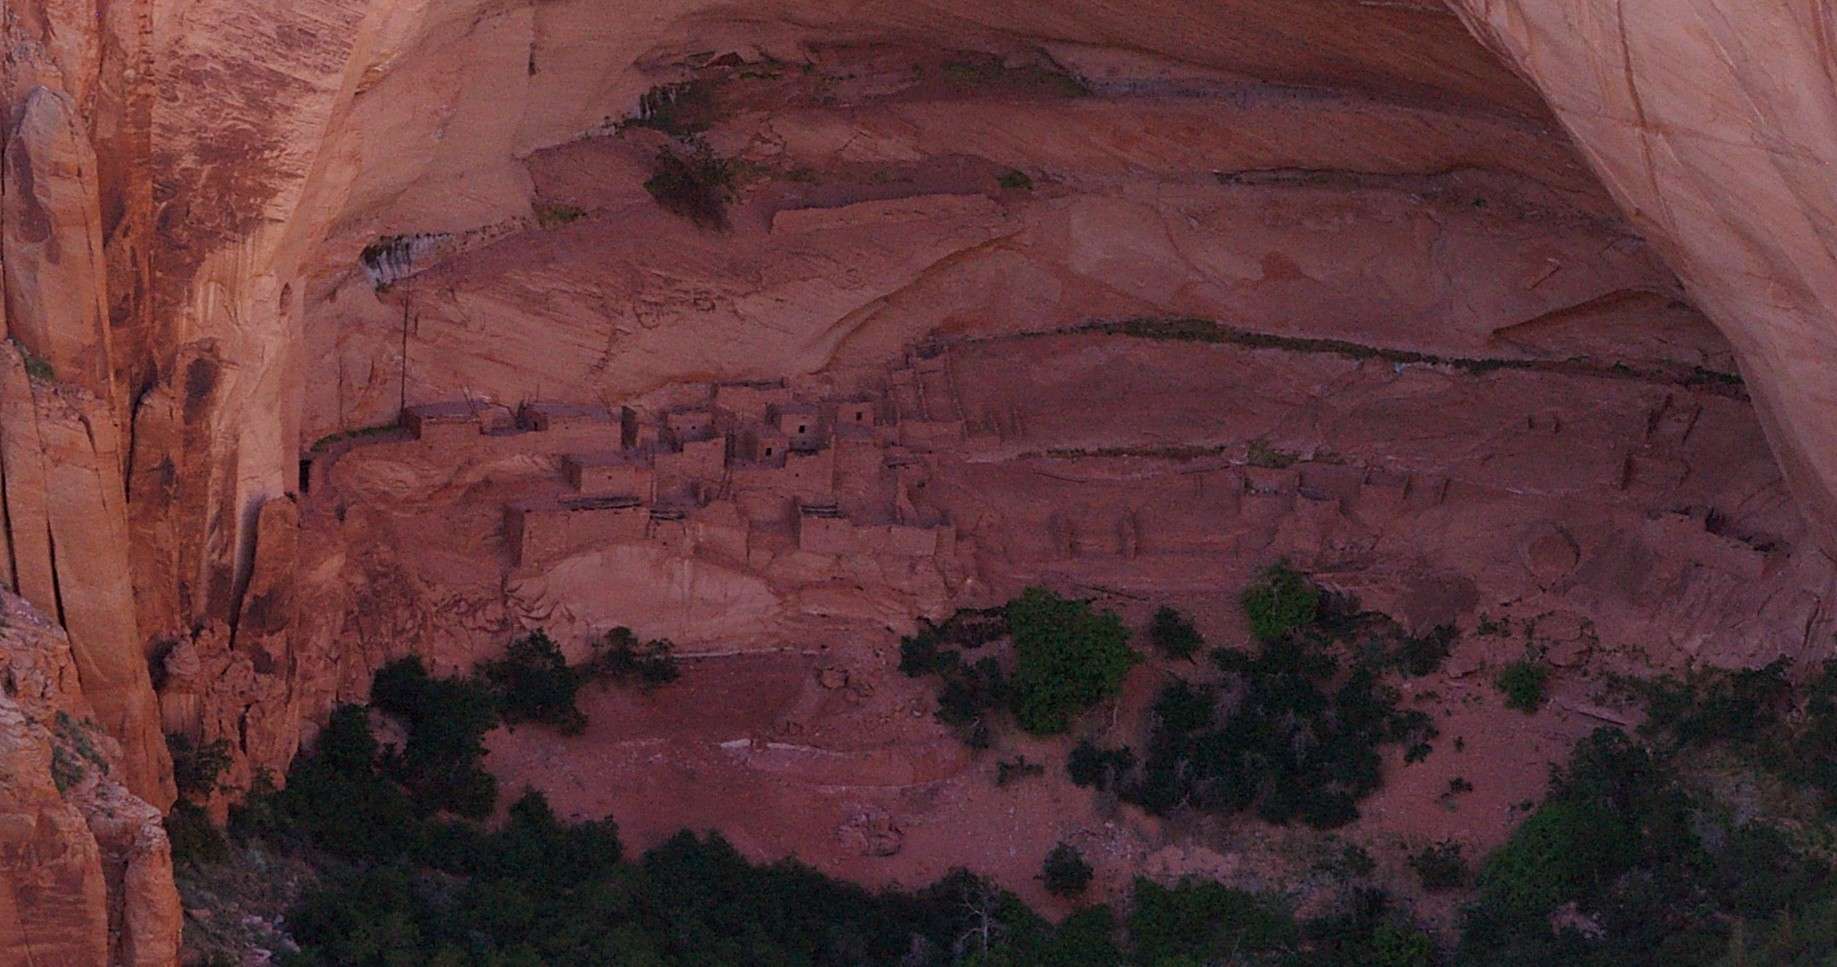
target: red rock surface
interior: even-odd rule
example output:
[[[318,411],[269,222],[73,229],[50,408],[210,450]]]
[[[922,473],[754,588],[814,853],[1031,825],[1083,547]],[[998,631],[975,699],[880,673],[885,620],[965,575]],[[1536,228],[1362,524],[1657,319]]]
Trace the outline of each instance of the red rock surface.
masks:
[[[614,623],[674,638],[693,658],[688,711],[607,695],[587,736],[558,742],[530,730],[494,738],[493,766],[650,837],[682,819],[721,825],[759,856],[793,851],[852,877],[908,881],[978,855],[1022,886],[1048,833],[1101,840],[1108,883],[1137,870],[1268,871],[1283,837],[1270,830],[1177,830],[1096,811],[1054,777],[998,791],[912,707],[920,698],[887,670],[893,630],[1036,582],[1104,595],[1135,612],[1171,599],[1229,638],[1231,593],[1260,564],[1284,556],[1416,626],[1530,619],[1559,674],[1559,702],[1524,730],[1496,715],[1484,673],[1517,646],[1467,634],[1437,692],[1469,752],[1396,773],[1359,835],[1497,837],[1550,756],[1603,713],[1588,684],[1605,672],[1827,657],[1837,529],[1832,141],[1830,15],[1815,6],[1704,0],[1636,6],[1593,0],[1110,2],[764,0],[741,16],[703,0],[656,3],[319,0],[19,0],[0,19],[0,294],[4,584],[62,629],[84,707],[120,749],[117,795],[164,809],[175,796],[164,733],[232,743],[231,782],[284,768],[336,701],[362,699],[375,666],[408,652],[460,670],[528,627],[547,626],[573,651]],[[165,910],[159,863],[109,865],[145,822],[99,832],[33,774],[18,814],[44,817],[69,857],[6,868],[0,893],[52,866],[72,900],[55,931],[73,959],[171,960],[164,913],[115,937],[94,914],[98,882],[115,909]],[[727,231],[710,231],[660,209],[644,186],[666,133],[630,124],[647,94],[687,80],[705,84],[705,144],[735,165]],[[764,400],[874,409],[871,423],[785,459],[796,432],[750,411],[706,434],[661,419],[742,379]],[[654,443],[621,489],[649,490],[618,526],[570,529],[584,491],[568,459],[624,449]],[[639,411],[639,438],[591,421],[514,434],[516,410],[530,402]],[[1191,342],[1090,327],[1137,317],[1198,317],[1227,327]],[[339,439],[425,404],[464,410],[465,420]],[[1448,775],[1488,764],[1453,814],[1422,802]],[[35,739],[16,739],[7,775],[37,768]],[[1142,672],[1115,721],[1133,721],[1154,676]],[[507,507],[551,513],[522,528]]]
[[[98,723],[82,688],[83,670],[63,632],[18,597],[0,591],[0,829],[0,963],[162,965],[176,962],[181,914],[172,876],[172,857],[158,809],[130,793],[121,780],[129,757]]]

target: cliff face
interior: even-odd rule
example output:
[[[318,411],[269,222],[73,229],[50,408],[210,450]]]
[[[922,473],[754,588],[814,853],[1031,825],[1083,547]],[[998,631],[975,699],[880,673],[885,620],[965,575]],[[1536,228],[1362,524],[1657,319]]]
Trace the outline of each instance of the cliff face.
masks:
[[[1837,280],[1833,12],[1823,4],[1476,0],[1369,2],[778,0],[756,4],[326,0],[22,0],[0,15],[0,427],[5,585],[64,630],[84,709],[123,750],[110,776],[159,809],[174,799],[164,733],[232,743],[231,786],[284,766],[333,701],[359,697],[375,664],[410,650],[462,666],[534,623],[581,632],[623,621],[687,641],[759,644],[832,618],[894,623],[1024,579],[1116,580],[1092,555],[1119,555],[1157,582],[1214,571],[1153,563],[1156,554],[1295,555],[1402,599],[1452,573],[1497,601],[1541,600],[1689,657],[1742,662],[1827,639],[1837,518]],[[672,409],[716,406],[714,383],[781,381],[786,403],[877,401],[884,422],[860,466],[839,446],[827,479],[855,520],[807,548],[784,481],[749,496],[719,468],[686,520],[665,506],[643,543],[520,565],[504,524],[507,507],[560,496],[566,460],[607,443],[607,427],[503,443],[519,403],[638,404],[653,427]],[[1102,461],[1242,451],[1252,439],[1351,459],[1366,472],[1324,518],[1294,496],[1324,485],[1218,467],[1232,519],[1210,519],[1178,489],[1204,477]],[[96,890],[161,880],[153,860],[117,877],[107,857],[123,835],[33,781],[28,812],[77,844],[56,877],[91,912]],[[1203,317],[1244,331],[1243,355],[1116,348],[1079,327],[1133,317]],[[694,150],[722,163],[721,232],[665,211],[653,197],[660,153]],[[405,407],[463,403],[475,426],[460,443],[337,434],[398,422]],[[1198,357],[1268,378],[1254,391],[1181,368]],[[1749,397],[1797,508],[1750,443]],[[1528,374],[1439,383],[1420,367],[1452,358],[1478,373]],[[1409,479],[1411,516],[1355,506]],[[70,919],[69,941],[103,951],[99,921]],[[1046,357],[1065,375],[1029,384],[1008,374]],[[162,942],[116,940],[111,950],[157,963]],[[1049,357],[1011,348],[1040,333],[1057,333]],[[1074,460],[1080,490],[1036,460]],[[1675,568],[1616,555],[1629,541]],[[28,769],[43,737],[17,740]]]
[[[1691,294],[1735,346],[1775,453],[1828,549],[1837,549],[1837,424],[1830,417],[1837,402],[1837,375],[1827,363],[1837,348],[1837,180],[1831,173],[1837,158],[1837,10],[1828,4],[1703,0],[1657,5],[1572,0],[1550,3],[1513,0],[1460,0],[1455,4],[1477,36],[1534,83],[1643,237],[1658,245]]]
[[[83,687],[88,675],[57,626],[11,593],[0,593],[0,776],[0,964],[128,964],[149,966],[176,963],[180,928],[179,898],[172,882],[172,859],[158,809],[128,791],[122,781],[129,757],[98,723]]]

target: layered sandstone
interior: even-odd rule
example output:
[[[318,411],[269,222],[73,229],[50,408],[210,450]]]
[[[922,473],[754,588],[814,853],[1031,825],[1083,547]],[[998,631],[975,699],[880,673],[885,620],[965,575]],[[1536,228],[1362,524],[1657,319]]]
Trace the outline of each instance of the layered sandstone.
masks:
[[[1837,13],[1827,4],[1703,0],[1658,4],[1607,3],[1600,0],[1453,0],[1476,35],[1533,82],[1642,235],[1660,247],[1691,293],[1735,346],[1774,449],[1828,549],[1837,547],[1837,378],[1828,362],[1837,349],[1837,203],[1837,52]]]
[[[181,920],[168,841],[157,809],[130,793],[121,780],[131,757],[98,725],[82,684],[86,674],[62,631],[11,592],[0,594],[0,776],[0,942],[0,964],[125,964],[150,966],[176,964]]]
[[[1105,0],[770,0],[736,12],[710,0],[384,3],[379,0],[22,0],[0,21],[0,465],[5,497],[0,580],[67,636],[58,706],[113,738],[111,777],[139,798],[118,827],[94,818],[115,785],[59,796],[38,762],[58,740],[26,710],[11,718],[21,815],[46,832],[18,870],[69,887],[49,935],[61,959],[163,959],[164,876],[145,813],[174,799],[164,732],[230,743],[229,787],[284,768],[335,701],[361,698],[376,664],[411,651],[460,668],[527,627],[553,625],[573,646],[617,623],[703,650],[764,647],[857,621],[884,628],[1034,580],[1149,591],[1237,580],[1247,560],[1290,555],[1420,622],[1471,622],[1488,607],[1594,626],[1557,644],[1578,663],[1647,647],[1658,664],[1819,658],[1833,621],[1830,549],[1837,546],[1837,349],[1831,11],[1779,2]],[[835,422],[846,405],[874,406],[870,437],[807,440],[822,487],[783,481],[766,408],[705,438],[666,421],[744,387]],[[665,212],[645,189],[659,154],[698,146],[734,165],[725,232]],[[595,426],[514,433],[523,403],[644,412],[636,438]],[[1140,316],[1224,322],[1196,344],[1097,325]],[[451,421],[404,424],[415,408],[459,405],[474,422],[454,437]],[[577,498],[640,497],[576,527]],[[706,96],[704,116],[676,125],[658,107]],[[93,916],[109,889],[143,928]],[[695,478],[690,500],[657,500],[670,474]],[[1763,429],[1796,506],[1756,446]]]

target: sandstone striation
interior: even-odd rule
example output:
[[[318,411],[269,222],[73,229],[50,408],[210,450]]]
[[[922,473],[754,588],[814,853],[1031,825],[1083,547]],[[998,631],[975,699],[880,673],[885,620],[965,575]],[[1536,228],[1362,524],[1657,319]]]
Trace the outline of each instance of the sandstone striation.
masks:
[[[95,720],[81,680],[87,677],[64,634],[26,603],[6,591],[0,593],[0,764],[6,781],[0,784],[0,951],[0,963],[37,963],[167,965],[177,961],[181,920],[169,846],[158,809],[130,793],[122,781],[122,769],[131,760]]]
[[[1097,594],[1211,596],[1283,556],[1421,628],[1515,620],[1566,669],[1631,671],[1826,658],[1837,617],[1837,347],[1832,14],[1823,3],[1574,0],[898,1],[662,2],[17,0],[0,21],[0,574],[13,688],[0,703],[7,819],[0,961],[171,963],[176,925],[159,811],[176,798],[166,734],[230,748],[216,817],[264,771],[279,776],[337,702],[363,699],[375,668],[406,653],[461,670],[537,626],[574,652],[613,625],[676,640],[695,661],[834,646],[827,700],[784,686],[785,723],[832,721],[738,746],[669,740],[738,795],[768,787],[792,816],[811,808],[846,873],[958,848],[895,802],[824,799],[853,775],[902,791],[965,773],[868,683],[889,631],[1038,582]],[[527,736],[505,742],[504,773],[541,772]],[[53,774],[82,738],[97,755],[76,785]],[[1476,645],[1453,660],[1468,675],[1506,657]],[[654,797],[619,806],[681,819]]]
[[[1734,344],[1774,450],[1827,547],[1837,547],[1837,436],[1829,414],[1837,401],[1837,384],[1826,361],[1837,348],[1837,260],[1831,240],[1837,189],[1830,170],[1837,157],[1837,89],[1833,88],[1832,10],[1826,5],[1702,0],[1645,9],[1588,0],[1547,3],[1510,0],[1455,0],[1454,5],[1480,38],[1536,86],[1642,235],[1658,245],[1696,300]]]

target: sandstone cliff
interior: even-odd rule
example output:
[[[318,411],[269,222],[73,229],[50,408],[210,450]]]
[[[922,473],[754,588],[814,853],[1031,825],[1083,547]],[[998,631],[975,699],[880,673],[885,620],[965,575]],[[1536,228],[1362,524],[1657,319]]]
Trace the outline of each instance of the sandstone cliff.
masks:
[[[1735,346],[1776,454],[1829,549],[1837,549],[1837,383],[1828,361],[1837,349],[1837,177],[1837,53],[1837,11],[1830,4],[1702,0],[1656,5],[1579,1],[1454,0],[1476,35],[1535,84],[1643,236],[1660,247],[1691,293]]]
[[[86,676],[61,630],[10,592],[0,594],[0,793],[0,956],[0,964],[127,964],[152,966],[176,963],[180,923],[178,895],[172,881],[172,859],[158,809],[130,793],[121,780],[129,757],[97,723],[80,681]]]
[[[1218,560],[1279,552],[1343,569],[1345,582],[1463,621],[1484,601],[1592,615],[1610,636],[1680,662],[1816,657],[1833,624],[1831,550],[1837,547],[1837,282],[1833,10],[1824,2],[1366,1],[772,0],[760,4],[329,0],[20,0],[0,19],[0,482],[0,581],[67,635],[70,703],[120,745],[106,785],[65,800],[33,771],[19,813],[69,838],[67,957],[159,960],[170,952],[89,916],[127,883],[142,939],[165,929],[159,860],[112,860],[174,796],[165,733],[231,743],[230,785],[285,766],[334,701],[359,698],[375,665],[409,651],[462,667],[536,622],[584,633],[624,620],[707,647],[753,645],[832,619],[891,624],[1019,580],[1219,580]],[[853,529],[807,547],[787,488],[745,491],[719,466],[687,519],[665,506],[638,543],[513,565],[505,508],[563,495],[565,466],[609,439],[505,442],[523,402],[642,406],[652,422],[737,382],[778,382],[797,403],[833,407],[871,397],[886,413],[867,472],[830,471]],[[677,218],[651,196],[659,153],[695,148],[730,166],[725,232]],[[1136,316],[1219,320],[1242,338],[1181,354],[1087,327]],[[389,434],[407,407],[464,403],[478,422],[461,446]],[[1323,457],[1289,477],[1265,479],[1250,442]],[[55,723],[15,729],[16,769],[36,770]],[[921,561],[901,552],[904,526],[946,533]],[[1753,449],[1758,425],[1797,505]],[[128,827],[94,818],[131,792]]]

